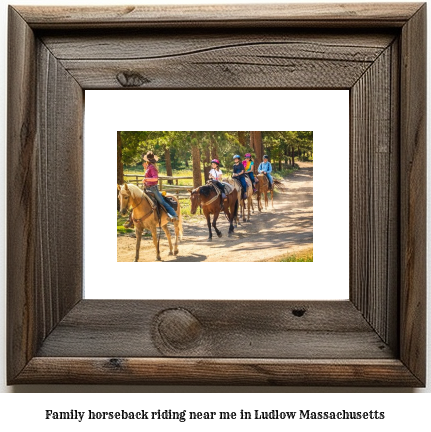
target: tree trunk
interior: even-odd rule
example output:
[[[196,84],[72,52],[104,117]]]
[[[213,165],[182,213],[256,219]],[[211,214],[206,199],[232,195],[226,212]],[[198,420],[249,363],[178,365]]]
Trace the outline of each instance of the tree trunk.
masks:
[[[211,158],[220,160],[218,154],[218,146],[216,138],[211,133]]]
[[[197,140],[193,139],[192,144],[192,154],[193,176],[193,184],[194,188],[196,188],[202,185],[201,167],[200,152],[199,146],[196,141]]]
[[[211,169],[211,161],[210,150],[209,146],[207,147],[206,147],[204,155],[205,155],[204,176],[205,184],[209,179],[209,173]]]
[[[246,147],[246,139],[245,132],[243,131],[238,131],[238,139],[240,143],[241,146]]]
[[[122,145],[121,132],[117,130],[117,184],[121,186],[124,182],[124,174],[122,158]],[[120,209],[120,202],[118,198],[118,189],[116,189],[117,205],[117,211],[121,210]]]
[[[279,161],[278,166],[280,172],[282,169],[282,156],[280,151]]]
[[[262,136],[261,131],[251,131],[250,134],[250,143],[256,155],[256,161],[254,165],[254,170],[256,171],[258,166],[263,159],[264,150],[263,149]]]
[[[122,145],[121,132],[117,130],[117,184],[121,186],[124,182],[124,175],[122,157]]]
[[[295,161],[295,150],[293,146],[291,148],[291,153],[292,167],[294,167]]]
[[[166,168],[167,176],[172,176],[172,167],[171,162],[170,151],[168,147],[165,147],[165,151],[164,152]],[[173,180],[168,180],[168,184],[173,184]]]

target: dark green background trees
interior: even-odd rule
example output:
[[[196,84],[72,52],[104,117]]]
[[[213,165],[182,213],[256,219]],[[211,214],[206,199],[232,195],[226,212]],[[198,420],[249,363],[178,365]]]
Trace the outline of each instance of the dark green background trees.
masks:
[[[143,154],[150,150],[154,151],[160,158],[160,163],[165,165],[167,175],[172,175],[172,170],[193,169],[194,187],[201,185],[203,171],[207,180],[210,167],[210,161],[214,158],[219,159],[223,167],[229,171],[233,163],[232,158],[234,154],[240,154],[242,158],[247,151],[252,154],[257,164],[261,161],[264,154],[268,154],[275,170],[281,170],[287,166],[294,166],[296,159],[307,160],[313,156],[313,131],[217,131],[208,132],[198,131],[118,131],[117,136],[117,184],[124,183],[123,175],[125,167],[132,167],[141,166]]]

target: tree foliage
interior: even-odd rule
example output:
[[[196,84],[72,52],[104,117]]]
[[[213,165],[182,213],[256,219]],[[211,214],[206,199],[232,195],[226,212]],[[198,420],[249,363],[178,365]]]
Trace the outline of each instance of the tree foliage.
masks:
[[[313,151],[313,131],[263,131],[259,132],[241,131],[120,131],[121,145],[118,151],[122,152],[117,159],[127,166],[141,165],[143,154],[150,150],[159,156],[162,163],[166,163],[168,174],[172,169],[180,169],[193,166],[195,184],[200,174],[204,170],[206,178],[210,162],[214,158],[219,159],[222,167],[229,171],[233,163],[233,155],[238,154],[243,157],[245,153],[251,153],[258,164],[264,154],[268,154],[275,170],[287,164],[293,165],[296,158],[311,158]]]

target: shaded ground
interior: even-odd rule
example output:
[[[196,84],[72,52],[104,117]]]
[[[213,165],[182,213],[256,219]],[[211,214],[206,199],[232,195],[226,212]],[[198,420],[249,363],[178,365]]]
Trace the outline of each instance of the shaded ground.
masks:
[[[163,261],[187,262],[198,262],[202,261],[213,262],[247,262],[270,261],[287,254],[292,254],[302,250],[311,248],[313,240],[313,163],[300,163],[300,169],[284,180],[284,184],[287,189],[287,193],[278,193],[274,195],[274,209],[269,202],[268,208],[259,213],[255,201],[255,212],[251,214],[250,222],[241,222],[231,239],[227,237],[228,223],[222,214],[218,220],[217,225],[223,234],[223,238],[217,238],[213,229],[213,242],[207,242],[208,232],[206,222],[203,216],[189,220],[183,224],[184,230],[183,240],[179,243],[179,256],[168,256],[169,251],[167,241],[163,232],[160,242],[161,257]],[[117,241],[117,262],[134,261],[136,239],[129,236],[118,236]],[[143,237],[140,252],[140,262],[155,261],[155,251],[151,237]]]

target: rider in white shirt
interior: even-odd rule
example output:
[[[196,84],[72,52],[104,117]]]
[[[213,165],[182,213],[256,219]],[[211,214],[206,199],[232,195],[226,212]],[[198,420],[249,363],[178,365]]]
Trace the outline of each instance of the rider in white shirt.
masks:
[[[221,183],[222,178],[223,174],[219,167],[220,163],[218,159],[213,159],[211,162],[211,166],[212,168],[209,173],[209,177],[224,194],[225,192],[225,188],[223,183]]]

